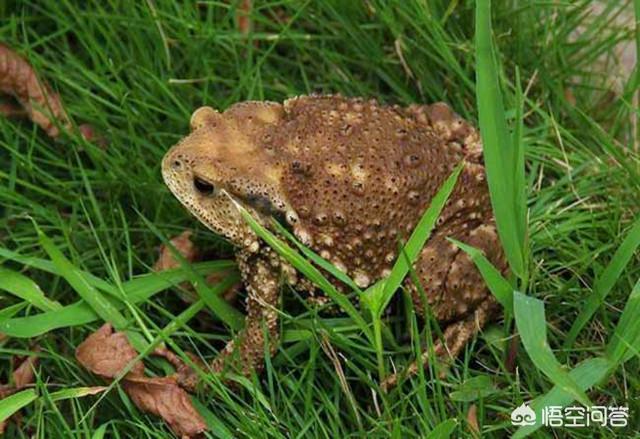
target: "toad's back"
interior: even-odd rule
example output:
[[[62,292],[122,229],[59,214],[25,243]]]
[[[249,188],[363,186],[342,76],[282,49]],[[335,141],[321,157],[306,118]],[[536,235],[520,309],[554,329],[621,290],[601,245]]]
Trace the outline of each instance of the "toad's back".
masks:
[[[298,230],[303,230],[308,244],[336,266],[349,273],[362,287],[384,275],[395,259],[398,238],[408,236],[440,186],[453,169],[472,148],[478,148],[476,131],[442,104],[404,108],[379,105],[375,102],[331,96],[327,97],[310,96],[293,99],[285,102],[285,119],[264,136],[265,148],[272,151],[283,170],[282,188],[300,220]]]

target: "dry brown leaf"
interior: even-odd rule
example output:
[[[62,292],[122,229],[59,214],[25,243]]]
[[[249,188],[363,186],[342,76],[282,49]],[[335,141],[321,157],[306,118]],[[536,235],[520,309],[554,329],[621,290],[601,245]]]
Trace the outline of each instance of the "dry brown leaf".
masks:
[[[505,362],[505,368],[508,372],[512,373],[515,371],[519,345],[520,339],[518,334],[513,334],[511,338],[508,343],[507,354]]]
[[[8,47],[0,43],[0,91],[15,97],[25,109],[32,120],[47,132],[51,137],[57,137],[60,132],[58,127],[54,121],[65,127],[71,127],[58,95],[47,86],[39,81],[35,71],[27,61]]]
[[[114,333],[111,324],[105,324],[80,344],[76,350],[76,358],[86,369],[105,378],[116,378],[126,366],[137,357],[137,352],[130,344],[125,334],[117,332]],[[131,369],[128,375],[137,376],[142,376],[144,372],[144,364],[138,360]]]
[[[243,35],[247,35],[250,31],[252,26],[252,21],[250,16],[252,9],[252,0],[242,0],[238,7],[236,11],[237,25],[238,29]]]
[[[21,117],[28,117],[28,114],[25,109],[18,105],[13,104],[9,103],[0,103],[0,112],[3,116],[12,118]]]
[[[471,404],[468,410],[467,417],[467,421],[468,425],[473,437],[480,437],[480,430],[477,417],[477,408],[476,404]]]
[[[35,378],[34,373],[35,368],[38,362],[38,357],[34,355],[30,355],[24,359],[21,363],[14,371],[12,375],[14,385],[16,389],[20,389],[28,385],[33,383]],[[40,348],[35,348],[32,352],[38,352]]]
[[[202,257],[200,250],[195,245],[191,240],[192,230],[186,230],[170,240],[171,243],[183,258],[189,263],[199,261]],[[167,245],[160,246],[160,254],[153,268],[156,271],[162,271],[177,268],[182,265]],[[178,293],[185,302],[192,303],[198,298],[189,281],[180,283],[181,289]],[[231,303],[236,300],[241,284],[240,282],[231,287],[224,293],[223,297],[226,301]],[[228,271],[210,273],[205,280],[208,285],[213,285],[218,283],[228,275]]]
[[[204,420],[192,405],[189,395],[181,386],[187,387],[190,380],[197,380],[195,373],[176,355],[164,347],[158,347],[153,354],[166,358],[177,370],[176,375],[165,377],[144,377],[144,365],[142,361],[136,361],[130,371],[122,379],[122,387],[139,409],[162,417],[176,434],[186,439],[202,432],[207,428]],[[82,343],[76,350],[76,358],[86,369],[109,380],[119,376],[125,368],[138,356],[124,333],[114,332],[111,324],[105,324]]]
[[[0,401],[34,382],[35,375],[34,372],[38,362],[38,357],[35,355],[29,355],[21,361],[12,374],[13,384],[0,385]],[[16,417],[20,413],[16,413],[10,418],[0,422],[0,436],[4,433],[9,420]],[[39,348],[35,347],[32,352],[38,352]]]
[[[45,130],[48,135],[56,139],[60,134],[60,127],[70,131],[73,127],[58,94],[54,92],[45,82],[40,81],[33,67],[21,56],[5,45],[0,44],[0,93],[11,95],[20,103],[24,110],[20,111],[15,105],[5,104],[0,105],[0,113],[6,116],[19,116],[26,115],[35,123]],[[102,148],[106,147],[106,139],[98,138],[91,126],[84,124],[78,127],[79,132],[87,141],[94,141]]]
[[[188,262],[193,262],[200,259],[200,252],[190,239],[192,234],[192,230],[186,230],[170,240],[171,243],[182,257]],[[171,250],[169,246],[163,245],[160,248],[160,254],[153,268],[156,272],[180,267],[181,263]],[[178,291],[179,298],[188,303],[193,303],[198,297],[189,282],[182,282]]]
[[[127,377],[123,384],[125,390],[137,407],[143,411],[155,414],[162,417],[176,434],[182,437],[192,437],[206,430],[206,424],[201,416],[194,408],[187,392],[179,386],[175,376],[167,377]]]
[[[16,390],[14,386],[6,384],[2,385],[0,385],[0,400],[1,400],[9,396],[14,393],[15,393]]]
[[[192,232],[191,230],[186,230],[170,240],[171,243],[180,254],[189,262],[195,262],[199,257],[199,252],[198,250],[191,240]],[[181,265],[180,261],[176,258],[168,246],[162,245],[160,249],[160,255],[154,266],[154,271],[161,271],[180,267]]]

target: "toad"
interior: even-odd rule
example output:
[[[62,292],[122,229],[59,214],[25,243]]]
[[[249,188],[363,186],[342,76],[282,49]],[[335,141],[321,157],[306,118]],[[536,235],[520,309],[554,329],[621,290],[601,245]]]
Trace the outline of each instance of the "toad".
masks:
[[[162,162],[162,175],[169,189],[192,214],[214,232],[226,238],[237,248],[236,257],[247,294],[246,327],[222,350],[211,366],[219,373],[231,365],[245,374],[262,369],[266,345],[273,354],[278,342],[279,287],[285,282],[314,296],[315,287],[258,238],[243,219],[237,206],[241,205],[266,227],[272,227],[272,218],[283,223],[303,243],[352,278],[363,289],[388,275],[397,257],[398,241],[408,237],[444,181],[461,161],[465,166],[430,238],[413,266],[426,293],[426,305],[417,287],[408,278],[404,285],[411,293],[417,311],[424,316],[428,308],[444,329],[442,339],[435,341],[435,355],[455,357],[465,345],[495,313],[497,305],[470,258],[446,238],[452,237],[480,249],[493,264],[504,271],[507,265],[498,240],[485,177],[480,138],[473,126],[454,113],[446,104],[399,106],[386,106],[370,100],[332,96],[300,96],[281,103],[252,101],[237,103],[223,112],[205,106],[192,113],[190,133],[167,153]],[[408,372],[417,371],[415,362]]]

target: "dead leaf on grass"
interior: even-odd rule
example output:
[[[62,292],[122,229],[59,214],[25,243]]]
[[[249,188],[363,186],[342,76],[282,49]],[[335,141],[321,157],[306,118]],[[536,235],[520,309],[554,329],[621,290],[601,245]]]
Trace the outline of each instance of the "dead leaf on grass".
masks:
[[[12,375],[13,384],[8,384],[0,385],[0,400],[1,400],[34,383],[35,375],[34,371],[38,362],[38,357],[35,355],[30,355],[22,358]],[[0,422],[0,435],[3,433],[10,419],[15,418],[17,413],[10,418]],[[35,353],[40,349],[36,347],[31,351]]]
[[[193,233],[190,229],[185,231],[171,239],[170,242],[184,259],[190,263],[199,261],[203,258],[200,249],[190,240]],[[181,261],[175,256],[170,247],[163,244],[160,248],[159,256],[153,267],[154,271],[162,271],[181,267]],[[181,282],[181,289],[177,292],[183,300],[188,303],[193,303],[198,296],[189,282]],[[229,275],[227,271],[211,273],[207,275],[205,280],[208,285],[213,285],[218,283]],[[236,300],[241,284],[240,282],[229,288],[222,296],[227,302],[232,303]]]
[[[12,375],[14,385],[16,389],[21,389],[33,383],[35,376],[35,369],[37,365],[38,361],[38,357],[35,355],[29,355],[21,361],[17,368],[14,371]],[[32,350],[35,354],[41,350],[37,347]]]
[[[137,407],[143,411],[157,415],[163,418],[174,432],[181,437],[192,437],[206,430],[206,425],[202,417],[195,409],[187,392],[179,386],[175,375],[165,377],[127,377],[123,384],[125,390]]]
[[[76,358],[86,369],[105,378],[116,378],[128,364],[132,362],[138,355],[134,348],[130,344],[124,333],[114,332],[111,324],[105,324],[80,344],[76,350]],[[144,364],[138,360],[131,368],[129,375],[140,376],[144,375]]]
[[[252,0],[242,0],[238,7],[236,11],[237,27],[241,34],[246,36],[251,30],[252,25],[252,21],[250,16],[252,9]]]
[[[206,430],[206,424],[201,416],[194,408],[188,393],[183,389],[195,387],[196,374],[191,368],[172,352],[164,347],[159,347],[152,353],[167,359],[176,369],[176,374],[165,377],[148,377],[144,375],[144,365],[142,361],[136,361],[122,380],[122,387],[140,410],[162,417],[176,434],[184,438],[193,437]],[[76,350],[76,358],[88,370],[106,379],[111,380],[122,374],[123,370],[135,360],[137,354],[124,333],[113,331],[111,324],[105,324],[85,340]]]
[[[65,110],[60,96],[52,90],[46,82],[40,80],[35,70],[26,59],[4,44],[0,44],[0,93],[11,95],[18,101],[21,107],[8,103],[0,104],[0,114],[10,117],[27,116],[44,130],[50,137],[55,138],[60,136],[60,127],[71,132],[73,126]],[[103,150],[107,144],[106,139],[97,137],[91,125],[83,124],[78,127],[78,131],[87,141],[96,142]]]
[[[467,421],[469,429],[474,438],[480,438],[480,428],[478,423],[477,412],[477,405],[472,403],[468,410],[467,415]]]
[[[191,239],[193,232],[190,230],[184,230],[181,234],[176,236],[169,241],[182,257],[188,262],[195,262],[200,256],[200,252]],[[160,254],[156,262],[153,267],[155,271],[162,271],[175,268],[179,268],[181,265],[180,261],[175,256],[168,245],[162,245],[160,249]]]

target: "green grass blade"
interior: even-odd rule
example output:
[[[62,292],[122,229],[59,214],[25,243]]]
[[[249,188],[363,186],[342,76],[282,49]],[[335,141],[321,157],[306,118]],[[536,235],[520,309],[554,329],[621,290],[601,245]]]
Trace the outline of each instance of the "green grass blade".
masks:
[[[232,439],[235,437],[231,431],[226,427],[224,423],[215,413],[202,403],[195,397],[191,397],[191,401],[196,409],[203,417],[212,435],[219,438]]]
[[[366,322],[362,316],[346,296],[337,291],[333,285],[325,278],[319,270],[306,260],[298,253],[278,238],[256,221],[244,207],[234,201],[235,205],[239,210],[244,219],[256,234],[281,256],[295,267],[299,271],[319,287],[336,303],[346,312],[369,338],[371,338],[370,331]]]
[[[240,274],[236,271],[225,278],[220,284],[224,285],[222,293],[218,293],[209,287],[199,292],[199,296],[210,310],[219,310],[220,313],[223,313],[228,322],[229,326],[236,330],[241,329],[244,325],[245,316],[240,312],[231,306],[221,295],[230,288],[231,288],[241,280]],[[223,311],[229,307],[233,308],[235,312],[231,313]],[[226,306],[221,306],[222,301]],[[217,316],[219,314],[214,311]]]
[[[547,341],[546,324],[544,305],[542,301],[515,291],[514,296],[514,314],[516,325],[524,346],[529,356],[536,367],[550,379],[553,383],[572,395],[578,401],[586,406],[590,406],[591,402],[584,392],[569,375],[556,359]]]
[[[580,313],[574,322],[565,340],[563,348],[567,349],[571,347],[575,341],[579,333],[602,304],[613,287],[640,244],[640,217],[638,217],[631,229],[622,243],[618,248],[607,266],[595,282],[592,294],[586,299],[585,304]]]
[[[110,323],[118,330],[124,329],[128,324],[127,320],[118,310],[112,301],[107,300],[98,290],[85,280],[80,270],[75,267],[43,232],[40,228],[36,226],[38,236],[40,243],[51,259],[53,263],[58,269],[61,275],[72,287],[81,298],[105,321]]]
[[[159,272],[151,272],[134,278],[122,284],[122,288],[126,296],[130,302],[138,303],[148,299],[154,294],[165,289],[173,287],[187,280],[190,275],[190,271],[194,271],[200,276],[227,271],[235,267],[235,262],[228,260],[219,260],[215,261],[200,262],[192,264],[188,267],[179,267],[172,269]]]
[[[49,397],[53,402],[69,399],[78,398],[86,396],[95,395],[106,390],[107,387],[96,386],[98,387],[79,387],[59,390],[50,394]]]
[[[19,317],[10,319],[0,322],[0,333],[13,337],[22,338],[29,338],[44,334],[55,329],[81,325],[95,321],[100,318],[90,306],[82,301],[63,307],[60,311],[47,312],[25,317]],[[114,300],[114,306],[117,306]]]
[[[17,303],[0,309],[0,322],[6,321],[22,310],[27,306],[27,302]]]
[[[100,319],[99,315],[84,301],[78,301],[59,310],[37,314],[31,316],[8,319],[0,322],[0,333],[13,337],[28,338],[44,334],[52,330],[67,327],[83,325]],[[123,283],[122,288],[129,302],[135,304],[143,302],[147,300],[157,293],[188,279],[189,273],[182,268],[178,268],[157,273],[150,273]],[[194,264],[192,268],[202,274],[211,273],[214,268],[223,270],[233,266],[231,262],[225,261],[221,264],[217,261]],[[117,309],[125,309],[124,302],[113,300],[108,298]]]
[[[512,271],[520,278],[525,278],[525,268],[523,251],[524,245],[524,236],[518,231],[525,229],[524,225],[519,225],[520,219],[516,202],[516,191],[521,191],[523,181],[514,181],[519,172],[514,173],[514,168],[520,165],[516,150],[511,144],[511,139],[508,133],[492,39],[491,18],[491,1],[477,1],[476,6],[476,94],[478,106],[480,132],[483,144],[486,173],[499,236]]]
[[[32,402],[37,398],[37,392],[33,389],[28,389],[16,393],[1,400],[0,401],[0,422],[3,422],[19,410]]]
[[[640,350],[639,326],[637,317],[640,312],[640,279],[634,287],[617,327],[606,351],[606,358],[601,357],[591,358],[581,362],[568,374],[582,390],[586,391],[604,380],[622,364],[637,355]],[[569,405],[576,399],[573,394],[564,390],[556,384],[550,391],[534,400],[530,405],[537,415],[537,419],[541,420],[541,412],[544,407],[553,406],[563,407]],[[522,427],[515,432],[514,438],[522,438],[532,433],[542,426],[539,422],[535,425]]]
[[[385,310],[393,295],[400,286],[409,271],[410,265],[414,263],[429,237],[434,227],[439,216],[456,184],[458,178],[465,164],[461,163],[454,170],[440,188],[425,211],[412,233],[404,248],[405,257],[399,254],[390,274],[384,284],[384,288],[371,290],[380,292],[380,296],[375,299],[371,298],[367,302],[373,306],[372,312],[378,316]]]
[[[634,0],[635,31],[636,64],[633,78],[629,77],[629,81],[633,81],[635,85],[637,99],[640,100],[640,92],[637,88],[640,84],[640,63],[636,60],[640,60],[640,0]],[[640,138],[640,104],[636,103],[635,113],[636,123],[636,128],[635,133],[636,143]]]
[[[448,419],[437,424],[434,428],[426,437],[426,439],[446,439],[450,438],[458,424],[458,421],[455,419]]]
[[[103,439],[105,436],[107,427],[110,424],[104,423],[94,430],[91,439]]]
[[[8,259],[25,265],[31,267],[60,276],[62,276],[57,266],[49,260],[34,257],[26,256],[20,254],[4,248],[0,248],[0,257]],[[98,288],[113,295],[117,295],[117,291],[114,286],[108,282],[101,279],[88,272],[81,271],[81,274],[86,281]]]
[[[202,276],[191,268],[191,263],[184,258],[184,257],[166,237],[160,232],[156,226],[145,217],[141,215],[141,217],[147,226],[170,250],[174,258],[179,261],[182,267],[185,267],[186,271],[189,275],[188,279],[191,283],[199,296],[213,313],[217,317],[229,327],[235,330],[241,329],[244,325],[244,315],[221,297],[214,293]]]
[[[484,255],[477,249],[452,238],[448,238],[449,241],[455,244],[466,253],[472,260],[478,269],[489,289],[500,304],[508,311],[512,313],[513,305],[513,288],[511,285]]]
[[[563,390],[560,386],[556,385],[546,394],[536,398],[531,402],[530,406],[536,414],[536,424],[531,426],[524,426],[519,428],[512,437],[515,439],[519,439],[529,435],[541,427],[542,411],[544,407],[555,406],[564,407],[569,405],[575,400],[575,396],[571,393]],[[601,357],[587,359],[577,365],[569,374],[572,380],[583,390],[587,390],[594,386],[605,378],[610,370],[610,363]]]
[[[515,224],[518,228],[518,235],[522,240],[523,261],[526,260],[527,244],[527,185],[525,171],[524,125],[524,98],[520,78],[520,74],[518,69],[516,69],[516,82],[515,109],[516,111],[514,120],[515,126],[512,135],[511,144],[515,150],[514,154],[515,158],[514,175],[514,197],[515,209],[517,220]]]
[[[343,272],[339,270],[332,264],[305,246],[297,240],[295,236],[279,223],[275,220],[272,222],[278,233],[280,233],[296,245],[297,248],[310,260],[317,265],[348,286],[353,290],[361,294],[361,290],[350,277]]]
[[[606,350],[606,354],[613,366],[616,367],[627,359],[628,354],[635,354],[634,350],[640,350],[640,313],[640,280],[638,280],[630,294],[624,309],[608,345]]]
[[[52,311],[62,308],[61,304],[46,297],[38,285],[33,281],[20,273],[1,267],[0,268],[0,288],[28,302],[42,311]]]
[[[450,397],[453,401],[464,402],[470,402],[485,398],[499,391],[490,377],[486,375],[480,375],[468,379],[460,385],[453,391],[449,393]]]

